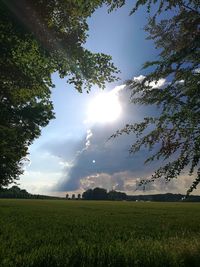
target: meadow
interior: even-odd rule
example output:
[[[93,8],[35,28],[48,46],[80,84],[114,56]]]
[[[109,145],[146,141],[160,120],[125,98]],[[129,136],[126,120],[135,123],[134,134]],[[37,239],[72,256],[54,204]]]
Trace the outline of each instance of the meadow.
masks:
[[[88,267],[93,266],[98,267],[115,266],[120,267],[127,266],[148,267],[152,266],[156,267],[161,266],[200,266],[200,204],[196,203],[161,203],[141,202],[77,201],[51,200],[12,200],[0,199],[0,267],[60,267],[68,266],[76,267]]]

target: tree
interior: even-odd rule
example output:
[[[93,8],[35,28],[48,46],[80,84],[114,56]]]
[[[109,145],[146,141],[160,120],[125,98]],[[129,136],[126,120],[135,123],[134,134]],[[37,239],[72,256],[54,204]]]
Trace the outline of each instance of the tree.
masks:
[[[96,200],[106,200],[107,198],[107,190],[103,188],[99,188],[97,187],[93,189],[93,199]]]
[[[146,147],[151,151],[157,149],[145,162],[149,162],[163,158],[168,161],[165,165],[156,170],[150,179],[142,180],[140,184],[144,184],[163,178],[167,181],[178,177],[184,169],[188,170],[189,175],[196,175],[193,183],[187,192],[188,196],[196,187],[200,181],[200,90],[200,61],[200,9],[199,0],[181,1],[183,0],[170,0],[164,1],[138,0],[132,12],[133,13],[142,5],[147,4],[149,13],[151,10],[152,2],[156,2],[158,6],[157,12],[151,16],[145,29],[149,34],[148,39],[154,40],[156,47],[160,52],[158,60],[151,62],[145,62],[144,68],[151,67],[151,72],[141,81],[135,79],[127,82],[127,86],[131,89],[131,99],[133,103],[144,105],[154,105],[158,107],[159,112],[158,116],[144,118],[143,122],[132,124],[128,124],[122,129],[116,132],[113,137],[123,134],[129,134],[134,133],[137,139],[130,149],[131,154],[139,151],[142,147]],[[166,10],[168,13],[168,19],[163,19],[158,16]],[[126,1],[117,1],[117,3],[123,5]],[[112,8],[118,7],[116,3]],[[161,80],[163,85],[159,86]]]
[[[102,188],[99,188],[97,187],[93,189],[89,189],[85,191],[82,195],[82,198],[86,200],[106,200],[107,198],[107,193],[106,189]]]
[[[88,200],[92,200],[93,198],[93,190],[91,189],[86,190],[84,193],[83,191],[82,197],[83,199]]]
[[[66,0],[59,1],[55,0],[42,0],[38,1],[28,0],[0,0],[0,64],[1,68],[0,87],[0,186],[6,186],[10,183],[14,182],[23,172],[22,167],[23,161],[27,154],[28,146],[32,143],[35,138],[39,137],[42,127],[46,126],[54,116],[52,103],[50,99],[51,90],[54,86],[51,79],[51,73],[58,72],[61,78],[68,77],[68,82],[74,85],[76,89],[80,92],[85,89],[89,92],[92,85],[95,84],[102,88],[105,86],[105,82],[110,82],[116,79],[117,70],[111,61],[111,57],[101,53],[92,53],[83,47],[86,40],[88,27],[87,18],[99,7],[104,3],[110,4],[111,1],[98,0],[88,1],[82,0],[78,1]]]
[[[3,198],[29,198],[30,196],[30,195],[25,189],[21,189],[17,186],[12,186],[11,188],[7,189],[8,188],[4,189],[0,189],[0,197]]]
[[[127,197],[126,193],[119,192],[114,190],[112,190],[108,192],[107,197],[109,200],[126,200],[127,198]]]

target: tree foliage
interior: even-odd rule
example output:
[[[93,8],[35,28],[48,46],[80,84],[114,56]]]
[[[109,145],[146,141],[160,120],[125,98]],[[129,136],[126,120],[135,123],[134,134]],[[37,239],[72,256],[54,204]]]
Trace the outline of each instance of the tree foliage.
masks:
[[[22,162],[27,153],[28,146],[40,135],[41,127],[45,127],[54,116],[52,103],[50,99],[51,90],[54,86],[51,79],[51,73],[58,72],[61,78],[68,77],[68,82],[74,85],[76,89],[81,93],[85,88],[88,92],[94,83],[100,87],[104,87],[106,82],[110,82],[116,79],[117,70],[111,61],[111,57],[101,53],[92,53],[85,48],[84,44],[86,40],[88,27],[87,19],[95,10],[104,3],[110,4],[110,1],[97,0],[89,1],[81,0],[77,1],[71,0],[63,0],[59,1],[55,0],[22,0],[18,1],[14,0],[0,0],[0,64],[1,68],[0,85],[0,186],[5,186],[16,180],[22,172]]]
[[[159,111],[157,116],[147,117],[140,123],[128,124],[121,130],[117,131],[113,136],[115,137],[124,133],[128,134],[132,133],[136,134],[136,141],[130,149],[130,153],[135,153],[143,147],[156,151],[145,162],[149,162],[163,158],[168,161],[165,165],[161,167],[147,180],[142,180],[140,184],[144,184],[163,178],[168,182],[172,179],[178,177],[184,169],[188,171],[189,175],[195,175],[194,182],[188,190],[186,195],[189,195],[196,187],[200,181],[200,61],[200,2],[196,0],[184,1],[174,0],[160,1],[142,0],[137,2],[133,12],[137,10],[140,5],[146,4],[150,13],[152,2],[156,2],[158,7],[157,12],[151,15],[145,30],[149,33],[148,39],[152,39],[155,43],[156,48],[160,51],[158,60],[144,63],[144,69],[151,67],[150,73],[142,80],[134,79],[127,82],[127,86],[131,89],[131,99],[133,103],[143,105],[154,105],[158,107]],[[158,15],[163,14],[164,11],[168,12],[167,19],[163,19]],[[163,86],[159,86],[161,80]]]
[[[58,197],[57,197],[42,195],[37,195],[29,193],[24,189],[21,189],[17,186],[15,185],[9,188],[0,188],[0,198],[13,198],[30,199],[62,199]]]
[[[124,193],[113,190],[112,190],[108,192],[107,193],[107,189],[97,187],[93,189],[89,189],[84,192],[83,191],[82,198],[85,200],[125,200],[127,199],[127,195]]]
[[[93,189],[89,189],[85,191],[82,195],[82,198],[86,200],[103,200],[107,199],[107,190],[103,188],[102,188],[97,187]]]

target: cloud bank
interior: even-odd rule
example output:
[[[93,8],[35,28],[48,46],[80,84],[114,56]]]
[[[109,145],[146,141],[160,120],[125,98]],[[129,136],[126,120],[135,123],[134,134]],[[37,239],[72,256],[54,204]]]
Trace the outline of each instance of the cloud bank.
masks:
[[[149,156],[149,152],[145,149],[131,156],[128,151],[130,147],[134,142],[134,135],[124,135],[115,139],[107,140],[116,130],[122,128],[126,124],[141,121],[143,117],[156,114],[159,111],[153,107],[147,107],[134,105],[130,103],[130,91],[123,85],[113,89],[110,93],[118,94],[122,109],[122,113],[119,119],[111,123],[102,123],[90,125],[85,135],[78,141],[67,140],[59,144],[48,146],[49,153],[60,157],[63,164],[63,174],[52,190],[57,192],[81,191],[99,186],[111,191],[111,189],[123,191],[130,193],[141,193],[142,188],[135,192],[140,179],[147,178],[158,168],[161,162],[155,161],[148,165],[144,165],[145,159]],[[176,180],[169,183],[161,180],[147,186],[145,190],[152,193],[185,191],[191,179],[183,176],[184,182],[180,178],[180,182]],[[164,86],[165,80],[164,79],[154,83],[150,86],[157,87]],[[141,75],[133,78],[140,83],[145,77]]]

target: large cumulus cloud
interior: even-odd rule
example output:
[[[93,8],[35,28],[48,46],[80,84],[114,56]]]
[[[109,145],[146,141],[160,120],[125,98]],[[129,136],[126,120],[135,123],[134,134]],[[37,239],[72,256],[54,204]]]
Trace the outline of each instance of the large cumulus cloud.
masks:
[[[120,118],[116,121],[112,123],[100,124],[93,125],[79,144],[79,148],[74,159],[74,165],[63,177],[57,184],[56,190],[65,191],[73,191],[78,189],[81,187],[86,189],[86,184],[92,181],[92,177],[96,177],[94,185],[100,185],[97,180],[102,181],[101,186],[108,188],[113,185],[114,189],[122,190],[126,190],[123,181],[127,180],[127,173],[128,175],[128,180],[135,180],[141,177],[146,177],[156,168],[156,163],[149,165],[147,165],[144,170],[144,161],[146,157],[147,151],[143,150],[135,155],[130,155],[128,151],[131,145],[134,141],[134,136],[121,136],[115,139],[108,139],[116,130],[121,128],[127,123],[132,123],[141,120],[144,116],[155,113],[155,109],[148,107],[147,108],[136,106],[130,103],[130,94],[129,90],[122,87],[120,90],[114,89],[118,94],[123,111]],[[109,178],[110,176],[112,181],[109,186],[105,178],[106,176],[109,182]]]
[[[63,176],[58,182],[54,188],[55,191],[69,191],[84,190],[88,188],[93,188],[97,186],[103,187],[109,190],[111,189],[120,190],[127,192],[134,192],[137,187],[138,183],[141,178],[148,178],[161,164],[161,162],[156,161],[144,166],[145,159],[149,156],[149,152],[144,149],[134,155],[130,155],[128,150],[135,140],[134,135],[124,135],[115,139],[107,140],[116,130],[121,128],[127,123],[133,123],[142,120],[144,116],[154,115],[158,113],[157,109],[153,107],[148,107],[133,105],[130,101],[130,91],[122,86],[121,88],[114,89],[118,95],[123,111],[120,118],[116,122],[102,124],[90,125],[87,132],[83,138],[77,142],[62,145],[62,148],[56,147],[51,147],[52,153],[61,153],[58,151],[62,151],[63,161],[68,159],[67,154],[73,156],[71,168],[63,168]],[[180,183],[175,180],[167,184],[164,180],[159,181],[153,184],[149,184],[145,189],[155,193],[168,191],[175,192],[179,187],[184,191],[188,184],[188,178],[185,176],[185,183]],[[163,86],[165,82],[164,79],[157,84],[155,84],[156,87]],[[140,76],[135,78],[140,82],[145,76]],[[143,188],[139,188],[139,190],[143,190]],[[68,147],[70,151],[67,152]]]

